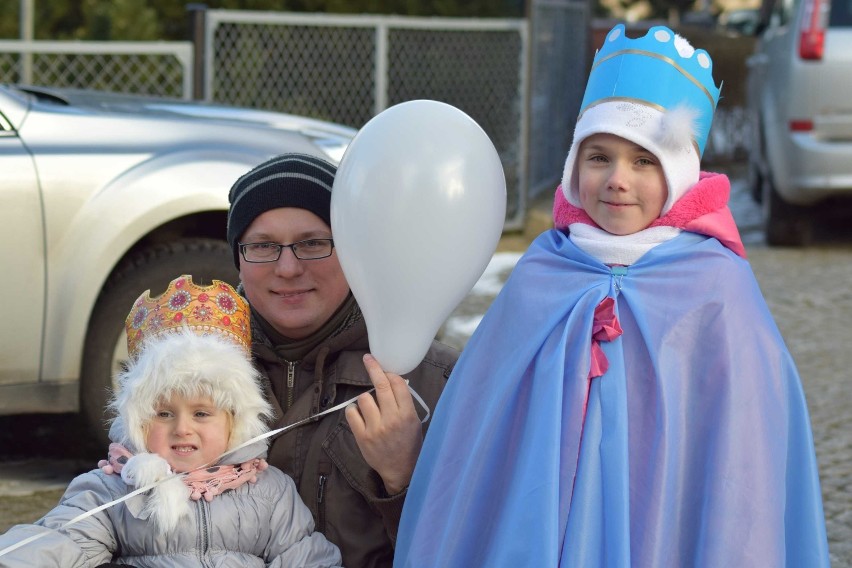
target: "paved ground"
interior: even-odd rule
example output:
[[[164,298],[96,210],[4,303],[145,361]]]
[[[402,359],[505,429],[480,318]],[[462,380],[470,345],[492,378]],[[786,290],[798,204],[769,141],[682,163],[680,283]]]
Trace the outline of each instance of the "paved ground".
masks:
[[[838,240],[840,244],[825,244],[799,250],[766,248],[755,228],[757,213],[740,191],[732,196],[733,208],[747,245],[750,260],[771,309],[800,370],[810,409],[820,470],[832,563],[834,567],[852,567],[852,396],[852,331],[852,235]],[[76,455],[74,441],[81,435],[69,416],[40,416],[36,417],[0,417],[0,531],[5,531],[12,523],[33,521],[55,504],[65,484],[76,473],[89,469],[98,457]],[[504,239],[501,250],[477,287],[453,315],[442,332],[445,342],[463,344],[511,270],[518,254],[510,252],[523,250],[531,237],[547,227],[546,204],[534,212],[527,234]]]
[[[820,471],[832,565],[836,567],[852,567],[852,411],[852,351],[850,347],[852,314],[852,248],[813,248],[805,250],[773,250],[762,248],[751,250],[751,262],[772,311],[799,368],[810,410]]]

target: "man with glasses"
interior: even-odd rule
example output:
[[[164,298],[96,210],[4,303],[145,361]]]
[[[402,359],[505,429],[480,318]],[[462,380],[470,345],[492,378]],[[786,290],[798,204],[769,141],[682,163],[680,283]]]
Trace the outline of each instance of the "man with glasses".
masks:
[[[285,154],[259,165],[237,180],[231,190],[227,234],[241,276],[241,290],[251,305],[254,362],[267,379],[267,394],[277,413],[272,428],[280,428],[322,412],[355,396],[363,395],[344,412],[333,412],[278,436],[271,444],[268,461],[293,477],[316,522],[316,528],[341,549],[344,565],[353,567],[390,566],[402,505],[425,432],[404,379],[383,371],[369,353],[366,325],[336,256],[330,224],[331,193],[336,167],[320,158],[301,154]],[[434,407],[459,353],[434,341],[422,364],[404,377],[430,408]],[[375,398],[366,392],[375,387]]]

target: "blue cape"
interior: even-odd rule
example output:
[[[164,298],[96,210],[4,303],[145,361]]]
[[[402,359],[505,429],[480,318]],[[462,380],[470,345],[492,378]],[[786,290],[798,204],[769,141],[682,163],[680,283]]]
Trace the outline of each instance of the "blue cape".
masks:
[[[396,547],[395,566],[485,567],[623,566],[829,566],[828,547],[810,423],[798,374],[748,264],[713,239],[687,232],[649,252],[628,269],[612,270],[579,249],[562,232],[551,230],[540,236],[523,256],[466,347],[437,406],[406,499]],[[588,380],[594,308],[607,297],[614,297],[623,335],[601,345],[610,365],[603,376]]]

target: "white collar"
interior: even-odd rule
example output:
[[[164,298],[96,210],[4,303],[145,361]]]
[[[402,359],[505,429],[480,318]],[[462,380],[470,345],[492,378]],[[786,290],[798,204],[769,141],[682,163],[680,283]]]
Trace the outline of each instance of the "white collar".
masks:
[[[583,223],[571,223],[569,227],[569,238],[580,249],[607,265],[632,265],[647,252],[656,246],[676,237],[682,231],[678,227],[661,226],[649,228],[624,236],[614,235],[599,228]]]

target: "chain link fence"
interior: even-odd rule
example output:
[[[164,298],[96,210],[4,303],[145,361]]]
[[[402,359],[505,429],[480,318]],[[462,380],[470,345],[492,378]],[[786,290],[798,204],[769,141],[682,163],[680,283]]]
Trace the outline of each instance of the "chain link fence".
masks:
[[[590,58],[590,3],[573,0],[538,0],[532,3],[531,26],[532,58],[530,100],[531,129],[529,139],[529,183],[528,196],[533,199],[545,195],[552,195],[560,180],[573,135],[573,131],[584,93]]]
[[[86,89],[96,89],[117,92],[190,99],[192,93],[193,61],[193,44],[188,42],[80,42],[0,40],[0,82]]]
[[[67,42],[0,40],[0,82],[101,90],[187,99],[193,97],[226,104],[279,111],[360,127],[385,108],[412,99],[434,99],[456,106],[478,122],[496,145],[507,179],[507,229],[523,227],[527,197],[553,191],[569,148],[586,74],[589,8],[582,0],[530,0],[529,19],[475,19],[282,13],[199,9],[195,4],[196,42],[185,42]]]
[[[526,179],[525,138],[527,115],[526,92],[528,49],[526,21],[505,19],[496,20],[305,14],[211,10],[206,13],[206,62],[205,99],[218,102],[274,110],[319,118],[359,128],[388,106],[414,99],[431,99],[451,104],[468,114],[485,130],[498,150],[506,174],[508,195],[507,226],[519,227],[523,221],[523,200]]]

